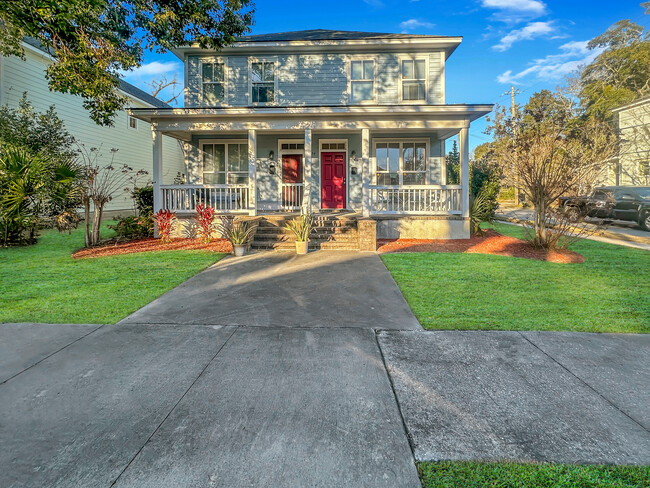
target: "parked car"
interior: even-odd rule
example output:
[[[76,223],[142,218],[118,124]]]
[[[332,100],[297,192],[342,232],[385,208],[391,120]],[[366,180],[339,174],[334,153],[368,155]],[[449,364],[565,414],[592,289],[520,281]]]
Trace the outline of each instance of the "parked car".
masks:
[[[586,196],[562,197],[559,203],[573,221],[586,217],[596,218],[606,220],[618,220],[636,222],[646,230],[650,231],[650,187],[633,187],[610,186],[596,188],[592,193]]]

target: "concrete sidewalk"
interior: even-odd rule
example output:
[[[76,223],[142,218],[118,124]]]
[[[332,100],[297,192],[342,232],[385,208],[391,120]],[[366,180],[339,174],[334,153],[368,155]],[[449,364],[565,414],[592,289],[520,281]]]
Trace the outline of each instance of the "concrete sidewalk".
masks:
[[[252,254],[239,258],[227,257],[209,269],[197,275],[126,318],[121,323],[154,323],[297,327],[353,327],[389,329],[421,329],[389,272],[376,254],[347,251],[320,251],[297,257],[296,253],[275,251]]]

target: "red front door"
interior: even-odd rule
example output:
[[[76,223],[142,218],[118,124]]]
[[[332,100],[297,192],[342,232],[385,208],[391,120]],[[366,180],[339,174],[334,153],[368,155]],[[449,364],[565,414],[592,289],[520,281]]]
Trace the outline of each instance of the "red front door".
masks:
[[[321,192],[322,208],[342,209],[346,207],[346,163],[345,152],[325,152],[321,154]]]

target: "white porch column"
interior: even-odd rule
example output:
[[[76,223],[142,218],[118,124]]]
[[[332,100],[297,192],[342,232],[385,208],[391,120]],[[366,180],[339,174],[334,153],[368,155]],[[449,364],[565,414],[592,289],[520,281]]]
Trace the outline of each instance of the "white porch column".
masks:
[[[462,187],[462,216],[465,218],[469,218],[470,213],[469,198],[470,193],[469,182],[469,128],[465,127],[460,130],[459,135],[460,168],[460,180]]]
[[[249,215],[253,216],[257,214],[257,203],[256,180],[257,145],[256,130],[254,129],[248,129],[248,145],[249,191]]]
[[[370,213],[370,143],[369,129],[365,128],[361,132],[361,146],[362,168],[362,215],[365,217],[369,217]]]
[[[304,179],[303,198],[302,207],[308,211],[311,211],[311,200],[312,178],[312,129],[305,129],[304,140]]]
[[[154,212],[157,212],[163,208],[163,196],[161,187],[163,178],[162,141],[162,135],[159,131],[152,127],[153,155],[153,172],[152,177],[154,192],[153,196],[154,200]]]

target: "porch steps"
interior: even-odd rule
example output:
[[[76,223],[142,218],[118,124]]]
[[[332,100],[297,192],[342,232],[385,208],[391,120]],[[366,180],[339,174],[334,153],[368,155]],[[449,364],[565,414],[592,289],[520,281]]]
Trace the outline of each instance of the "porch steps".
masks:
[[[316,224],[310,236],[309,250],[359,250],[359,243],[356,218],[333,215],[319,215],[314,217]],[[287,222],[297,217],[290,216],[263,216],[259,222],[258,228],[251,247],[260,250],[270,250],[295,249],[295,235],[285,228]]]

